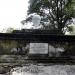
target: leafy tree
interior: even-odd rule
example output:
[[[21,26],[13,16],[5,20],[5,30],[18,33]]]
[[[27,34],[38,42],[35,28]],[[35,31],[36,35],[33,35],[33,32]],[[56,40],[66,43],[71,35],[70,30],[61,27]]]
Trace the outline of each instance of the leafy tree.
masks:
[[[43,25],[43,29],[59,29],[62,33],[62,29],[66,24],[66,22],[74,16],[74,11],[72,5],[71,7],[72,1],[73,0],[30,0],[29,3],[30,3],[29,7],[28,14],[29,15],[33,13],[36,13],[40,15],[41,17],[41,22],[39,22]],[[29,22],[27,21],[31,21],[31,19],[29,16],[27,19],[21,22],[24,23],[24,21]]]
[[[14,28],[9,27],[6,31],[6,33],[12,33],[14,29]]]
[[[1,32],[2,33],[12,33],[14,30],[14,28],[10,27],[6,29],[5,27]]]

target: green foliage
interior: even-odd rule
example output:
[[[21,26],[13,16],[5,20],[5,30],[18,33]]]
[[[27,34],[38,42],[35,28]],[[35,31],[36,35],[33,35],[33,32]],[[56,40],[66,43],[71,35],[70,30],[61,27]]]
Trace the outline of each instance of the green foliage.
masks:
[[[0,40],[0,54],[12,54],[10,53],[15,54],[10,51],[14,48],[19,50],[20,52],[20,54],[26,54],[24,52],[26,49],[25,48],[27,44],[23,39],[23,41],[21,40]],[[24,48],[24,49],[23,50],[23,48]],[[17,52],[17,54],[18,54],[18,53]]]
[[[43,25],[43,29],[59,29],[61,32],[62,29],[62,27],[63,29],[66,24],[67,20],[68,20],[72,17],[74,17],[75,13],[74,14],[75,11],[72,6],[72,0],[31,0],[29,1],[30,5],[29,6],[28,15],[34,13],[35,13],[39,14],[42,18],[41,17],[41,22],[39,22]],[[45,24],[45,22],[49,22],[49,24]],[[29,20],[28,17],[27,19]]]
[[[40,13],[39,12],[39,8],[41,5],[41,3],[36,2],[39,0],[30,0],[29,2],[30,4],[29,9],[31,10],[28,10],[28,14],[36,12]]]
[[[73,5],[72,0],[68,0],[70,1],[65,5],[64,12],[65,12],[67,16],[72,17],[74,17],[75,9],[74,11],[73,7],[72,3]]]
[[[0,40],[0,54],[6,54],[10,53],[12,48],[17,47],[17,42],[13,40],[14,41],[6,40]]]

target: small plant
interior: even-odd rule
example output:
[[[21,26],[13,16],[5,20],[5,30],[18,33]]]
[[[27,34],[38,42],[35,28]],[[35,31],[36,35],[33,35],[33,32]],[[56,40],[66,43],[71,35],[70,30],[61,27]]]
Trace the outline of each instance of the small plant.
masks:
[[[73,24],[68,25],[63,28],[63,33],[66,35],[75,35],[75,24],[71,23]]]

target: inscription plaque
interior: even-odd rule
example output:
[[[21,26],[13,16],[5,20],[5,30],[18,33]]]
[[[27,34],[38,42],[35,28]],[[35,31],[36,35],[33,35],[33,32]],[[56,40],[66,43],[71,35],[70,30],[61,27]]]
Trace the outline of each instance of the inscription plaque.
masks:
[[[30,43],[30,47],[29,54],[48,54],[48,43]]]

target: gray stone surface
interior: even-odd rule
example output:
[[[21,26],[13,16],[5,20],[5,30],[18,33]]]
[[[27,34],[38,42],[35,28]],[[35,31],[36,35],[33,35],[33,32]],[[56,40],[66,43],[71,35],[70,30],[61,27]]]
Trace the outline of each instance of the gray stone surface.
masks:
[[[51,65],[47,66],[39,65],[29,65],[31,66],[26,66],[22,67],[16,71],[12,73],[14,74],[11,75],[19,75],[17,74],[22,75],[20,74],[26,75],[24,74],[29,75],[75,75],[75,65]],[[26,69],[27,69],[27,70],[26,71]],[[35,72],[34,73],[34,71],[35,71]]]

